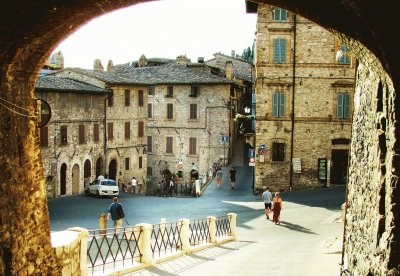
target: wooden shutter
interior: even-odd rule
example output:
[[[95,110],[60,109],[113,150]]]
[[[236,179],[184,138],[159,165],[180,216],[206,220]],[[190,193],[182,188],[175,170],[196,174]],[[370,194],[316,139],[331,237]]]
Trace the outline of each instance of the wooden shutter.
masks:
[[[138,164],[139,162],[138,166],[139,164],[139,169],[142,169],[143,165],[143,159],[140,155],[139,157]]]
[[[153,117],[152,104],[153,103],[148,103],[147,107],[148,105],[147,114],[147,118],[152,118]]]
[[[173,137],[167,137],[166,140],[166,153],[173,153]]]
[[[43,147],[48,147],[48,126],[43,126],[45,127],[40,128],[40,146]]]
[[[273,111],[272,115],[275,117],[279,117],[279,93],[274,93],[273,96]]]
[[[350,95],[346,93],[347,94],[343,94],[343,118],[349,118],[350,108]]]
[[[173,119],[173,105],[172,103],[168,103],[167,106],[167,119]]]
[[[279,117],[283,117],[285,114],[285,95],[286,94],[282,93],[277,94],[279,95]]]
[[[337,94],[337,118],[343,118],[343,94]]]
[[[79,144],[85,144],[85,129],[84,125],[79,125]]]
[[[144,105],[143,90],[139,90],[138,93],[138,106],[141,107]]]
[[[107,130],[108,137],[108,141],[112,141],[113,139],[113,124],[114,123],[110,122],[106,125],[108,125]]]
[[[130,106],[130,91],[131,90],[127,89],[125,91],[125,105],[126,107]]]
[[[99,142],[99,124],[94,124],[94,142]]]
[[[138,121],[138,137],[143,137],[144,135],[144,124],[141,120],[139,123]]]
[[[130,139],[130,122],[125,122],[125,139]]]
[[[189,154],[194,155],[196,154],[196,138],[191,137],[190,139],[189,137]]]
[[[147,136],[147,152],[151,153],[152,151],[153,153],[152,146],[153,142],[152,140],[152,136]]]
[[[130,159],[129,158],[125,158],[125,170],[129,170],[130,168]]]
[[[197,104],[190,104],[190,119],[197,119]]]

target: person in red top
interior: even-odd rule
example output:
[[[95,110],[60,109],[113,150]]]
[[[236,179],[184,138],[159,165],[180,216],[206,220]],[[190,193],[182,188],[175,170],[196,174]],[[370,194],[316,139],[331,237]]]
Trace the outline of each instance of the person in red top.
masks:
[[[276,192],[273,201],[273,222],[276,224],[280,224],[280,214],[282,207],[282,200],[279,192]]]

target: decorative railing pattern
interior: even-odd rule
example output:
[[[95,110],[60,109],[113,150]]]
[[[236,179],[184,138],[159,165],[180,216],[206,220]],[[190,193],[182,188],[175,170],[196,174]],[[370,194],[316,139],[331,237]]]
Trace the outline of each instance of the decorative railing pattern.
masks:
[[[210,218],[205,218],[201,219],[195,219],[190,221],[189,228],[189,241],[191,246],[208,243],[211,242],[210,233],[209,228],[211,220]]]
[[[182,242],[180,237],[181,233],[182,223],[180,222],[173,222],[169,223],[163,222],[157,225],[153,225],[152,229],[151,238],[151,247],[154,258],[157,253],[159,258],[162,254],[166,255],[168,253],[172,254],[178,251],[182,246]]]
[[[127,264],[132,264],[138,260],[140,263],[141,253],[138,244],[142,231],[140,227],[130,227],[128,228],[120,228],[117,235],[114,229],[89,230],[87,254],[88,266],[93,271],[91,272],[102,270],[103,272],[107,269],[115,268],[117,266],[123,266]]]
[[[223,238],[231,235],[231,217],[229,216],[222,216],[216,218],[216,237],[219,238]]]

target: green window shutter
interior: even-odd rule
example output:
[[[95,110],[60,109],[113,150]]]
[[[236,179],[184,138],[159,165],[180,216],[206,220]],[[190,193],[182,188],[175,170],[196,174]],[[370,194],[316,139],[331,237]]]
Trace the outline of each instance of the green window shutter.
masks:
[[[285,116],[285,94],[283,93],[279,93],[280,98],[279,101],[279,115],[280,117]]]
[[[343,118],[343,96],[345,95],[341,94],[337,94],[337,118]]]
[[[280,54],[281,58],[280,63],[286,63],[286,39],[280,39],[280,45],[281,43],[280,49],[281,53]]]
[[[280,39],[274,39],[274,63],[277,64],[281,62],[279,62],[280,60]]]
[[[271,114],[275,117],[278,117],[279,115],[279,93],[274,93],[273,96],[273,114]]]
[[[343,94],[343,100],[344,98],[343,105],[343,118],[349,118],[350,108],[350,95],[348,94]]]

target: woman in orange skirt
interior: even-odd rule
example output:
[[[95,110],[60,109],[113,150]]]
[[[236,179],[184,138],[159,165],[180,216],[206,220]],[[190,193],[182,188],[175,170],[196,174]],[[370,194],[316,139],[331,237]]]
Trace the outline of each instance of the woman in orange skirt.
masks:
[[[279,192],[276,192],[273,201],[273,222],[276,224],[280,224],[280,214],[282,207],[282,200],[280,196]]]

